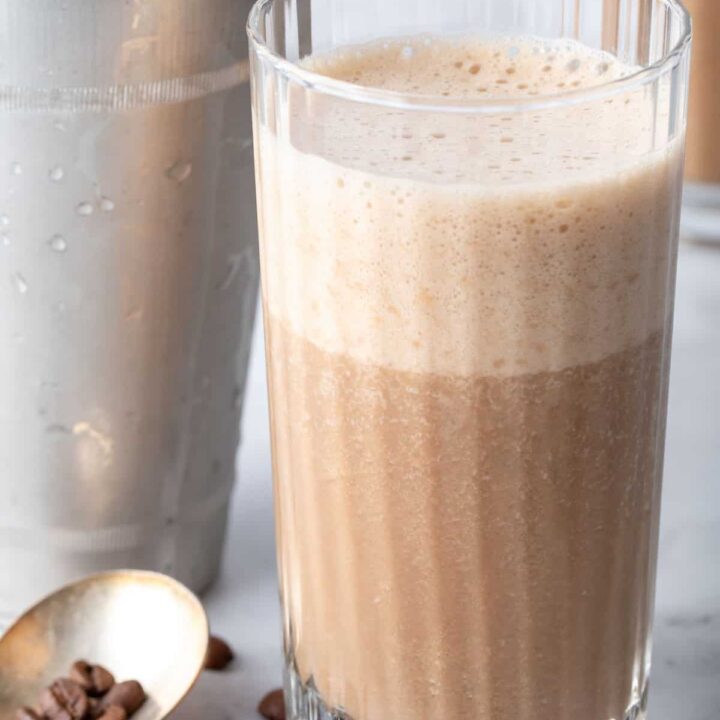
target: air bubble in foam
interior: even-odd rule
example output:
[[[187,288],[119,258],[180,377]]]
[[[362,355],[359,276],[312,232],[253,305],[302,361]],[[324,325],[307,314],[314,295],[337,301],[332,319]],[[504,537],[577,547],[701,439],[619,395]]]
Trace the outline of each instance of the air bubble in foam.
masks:
[[[581,65],[581,61],[577,58],[576,58],[567,63],[566,68],[568,72],[572,73],[576,72],[580,69]]]

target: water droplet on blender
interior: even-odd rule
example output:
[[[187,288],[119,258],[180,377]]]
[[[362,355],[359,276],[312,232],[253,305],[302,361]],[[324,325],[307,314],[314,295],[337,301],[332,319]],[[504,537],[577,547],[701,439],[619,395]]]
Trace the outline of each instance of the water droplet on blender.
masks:
[[[13,277],[13,281],[17,290],[21,294],[25,294],[28,290],[28,284],[24,277],[21,274],[17,273]]]
[[[65,252],[67,249],[67,243],[62,235],[56,234],[50,239],[49,244],[52,250],[56,252]]]
[[[216,285],[216,289],[222,292],[227,290],[232,286],[233,282],[236,278],[243,270],[247,265],[249,258],[249,253],[250,247],[240,252],[230,255],[227,260],[227,270],[223,279]]]
[[[59,423],[54,423],[46,426],[45,431],[48,434],[54,434],[71,435],[72,433],[71,428]]]
[[[105,212],[110,212],[114,210],[115,204],[113,200],[105,196],[100,199],[100,209]]]
[[[4,233],[0,233],[0,241],[2,245],[6,247],[10,246],[11,242],[10,238],[7,234],[3,232]]]
[[[89,216],[93,214],[94,210],[93,205],[88,202],[82,202],[76,207],[76,211],[78,215],[85,216]]]
[[[0,216],[0,225],[4,227],[5,227],[9,226],[10,222],[10,218],[7,214],[3,214],[1,215]]]
[[[61,121],[57,120],[53,122],[53,127],[57,130],[61,132],[65,132],[67,128],[66,127]]]
[[[167,169],[166,174],[169,178],[174,180],[178,183],[182,183],[189,178],[192,172],[192,164],[184,161],[178,161],[171,166],[171,167]]]
[[[22,174],[22,165],[18,162],[13,162],[12,164],[11,162],[10,170],[12,174],[18,176]]]
[[[243,390],[239,386],[235,386],[233,393],[233,407],[237,410],[242,409],[243,399]]]
[[[49,178],[54,182],[61,182],[64,177],[64,171],[62,167],[58,165],[53,168],[49,171]]]

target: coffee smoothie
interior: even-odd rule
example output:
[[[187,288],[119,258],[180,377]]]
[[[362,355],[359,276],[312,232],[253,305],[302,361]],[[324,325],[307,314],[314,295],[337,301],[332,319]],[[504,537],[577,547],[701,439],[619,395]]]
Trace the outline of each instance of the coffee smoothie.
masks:
[[[354,720],[622,720],[645,691],[667,376],[665,356],[683,154],[673,142],[644,148],[637,138],[652,137],[653,110],[646,92],[621,88],[601,103],[572,103],[564,110],[513,113],[513,101],[587,89],[637,71],[578,43],[524,39],[488,41],[423,37],[338,50],[303,61],[313,71],[359,85],[428,95],[428,100],[487,97],[508,105],[508,113],[425,113],[415,121],[386,107],[362,115],[355,107],[316,108],[306,133],[322,133],[323,158],[305,151],[300,133],[292,144],[263,129],[260,179],[265,206],[262,249],[281,583],[290,671],[330,708],[339,709]]]
[[[690,93],[686,157],[686,176],[688,180],[705,183],[720,184],[720,98],[718,90],[718,79],[720,75],[720,3],[715,0],[684,0],[684,4],[690,12],[693,20],[693,54]]]

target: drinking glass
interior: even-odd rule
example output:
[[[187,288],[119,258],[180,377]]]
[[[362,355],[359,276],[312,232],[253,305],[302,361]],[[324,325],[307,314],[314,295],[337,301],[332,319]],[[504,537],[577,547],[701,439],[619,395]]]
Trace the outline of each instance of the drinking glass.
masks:
[[[415,720],[635,720],[645,715],[651,654],[650,645],[687,93],[689,21],[680,4],[672,0],[610,1],[261,0],[252,11],[249,25],[263,286],[288,713],[292,719]]]

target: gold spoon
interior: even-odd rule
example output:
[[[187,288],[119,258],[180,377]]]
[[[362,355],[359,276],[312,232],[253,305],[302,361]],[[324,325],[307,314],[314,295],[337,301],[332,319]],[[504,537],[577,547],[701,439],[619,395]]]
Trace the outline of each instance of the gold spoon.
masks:
[[[16,621],[0,639],[0,720],[13,720],[17,709],[23,706],[33,706],[42,690],[58,677],[66,677],[73,662],[79,658],[102,665],[113,673],[117,681],[136,679],[144,686],[148,699],[132,720],[160,720],[168,715],[188,693],[203,668],[209,637],[207,616],[199,600],[181,584],[164,575],[141,571],[118,571],[94,575],[66,586],[39,602]]]

